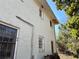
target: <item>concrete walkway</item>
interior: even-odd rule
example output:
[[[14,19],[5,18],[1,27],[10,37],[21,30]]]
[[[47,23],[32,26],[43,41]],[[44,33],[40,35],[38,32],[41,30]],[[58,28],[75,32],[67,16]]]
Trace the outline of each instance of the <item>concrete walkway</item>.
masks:
[[[61,59],[76,59],[78,58],[74,58],[73,56],[68,56],[64,54],[59,54],[60,58]]]

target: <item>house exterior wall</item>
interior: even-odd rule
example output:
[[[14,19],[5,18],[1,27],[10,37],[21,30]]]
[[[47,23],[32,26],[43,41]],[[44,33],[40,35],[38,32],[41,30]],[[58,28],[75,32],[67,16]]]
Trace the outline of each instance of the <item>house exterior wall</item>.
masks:
[[[43,57],[44,56],[48,54],[52,54],[51,49],[51,41],[53,41],[55,45],[55,42],[54,29],[53,30],[50,26],[50,21],[44,13],[43,12],[43,17],[40,17],[39,14],[39,9],[37,5],[35,4],[33,0],[23,0],[25,2],[22,2],[22,0],[4,0],[0,0],[0,23],[5,22],[2,24],[6,23],[8,23],[4,25],[9,25],[13,27],[18,27],[18,32],[15,50],[14,59],[31,59],[33,55],[34,57],[34,59],[42,59]],[[44,37],[43,40],[43,47],[42,51],[40,51],[39,46],[39,38],[40,36]],[[18,16],[22,18],[22,19],[26,21],[27,22],[22,21],[15,16]],[[54,52],[57,52],[55,51],[56,49],[54,48]]]

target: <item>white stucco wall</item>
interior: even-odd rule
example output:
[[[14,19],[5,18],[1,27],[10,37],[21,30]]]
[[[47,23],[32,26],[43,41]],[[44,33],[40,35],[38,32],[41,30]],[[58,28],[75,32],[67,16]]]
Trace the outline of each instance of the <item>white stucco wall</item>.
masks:
[[[17,27],[19,27],[19,37],[17,39],[15,51],[15,57],[13,58],[18,59],[31,59],[31,43],[33,43],[32,52],[33,57],[34,55],[34,59],[42,59],[44,55],[51,54],[52,54],[51,49],[51,43],[52,39],[54,42],[55,38],[54,33],[51,27],[50,26],[50,22],[48,18],[44,15],[43,14],[43,18],[40,18],[39,13],[39,9],[37,5],[35,4],[33,0],[24,0],[24,3],[23,3],[19,0],[0,0],[0,21],[3,21],[9,24],[13,25]],[[43,52],[39,52],[39,44],[38,40],[39,42],[39,37],[40,35],[44,37],[44,50]],[[17,18],[15,17],[18,16],[22,18],[24,20],[32,24],[33,26],[33,27],[26,23],[25,23]],[[32,30],[33,32],[33,39],[31,39],[32,35]]]

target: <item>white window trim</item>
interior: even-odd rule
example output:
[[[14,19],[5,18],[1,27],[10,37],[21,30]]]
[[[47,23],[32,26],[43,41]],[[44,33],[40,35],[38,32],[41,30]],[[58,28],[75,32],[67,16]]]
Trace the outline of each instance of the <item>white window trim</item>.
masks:
[[[12,28],[17,29],[17,33],[16,40],[15,48],[14,55],[14,59],[16,59],[17,51],[18,42],[20,30],[20,28],[11,24],[8,23],[1,20],[0,19],[0,24],[7,26]]]
[[[41,38],[42,42],[42,48],[39,48],[39,52],[44,52],[45,48],[44,36],[40,35],[39,34],[39,38],[41,37],[42,39]],[[37,39],[39,40],[40,40],[40,39]],[[39,44],[39,41],[38,42]]]

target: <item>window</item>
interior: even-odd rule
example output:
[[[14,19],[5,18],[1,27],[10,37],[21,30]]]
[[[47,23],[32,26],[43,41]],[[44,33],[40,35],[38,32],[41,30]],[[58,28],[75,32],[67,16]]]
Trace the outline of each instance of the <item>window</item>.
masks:
[[[52,22],[50,20],[50,27],[52,27]]]
[[[44,6],[42,5],[40,5],[39,11],[39,15],[42,21],[43,20],[44,20],[45,15],[44,14]]]
[[[42,17],[42,11],[43,10],[39,9],[39,16]]]
[[[4,25],[0,24],[0,59],[13,59],[14,55],[14,53],[16,41],[17,30],[13,28],[8,27]]]
[[[44,11],[43,13],[41,9],[39,9],[39,15],[42,21],[43,19],[44,21],[45,16]]]
[[[44,8],[42,4],[41,7],[39,9],[39,16],[42,17],[42,9]]]
[[[42,49],[43,47],[43,42],[44,44],[43,39],[45,37],[40,36],[39,37],[39,48]]]
[[[43,39],[39,38],[39,48],[42,48],[42,40]]]
[[[40,34],[39,39],[39,52],[45,52],[45,43],[44,38],[45,40],[44,36],[41,36]]]

